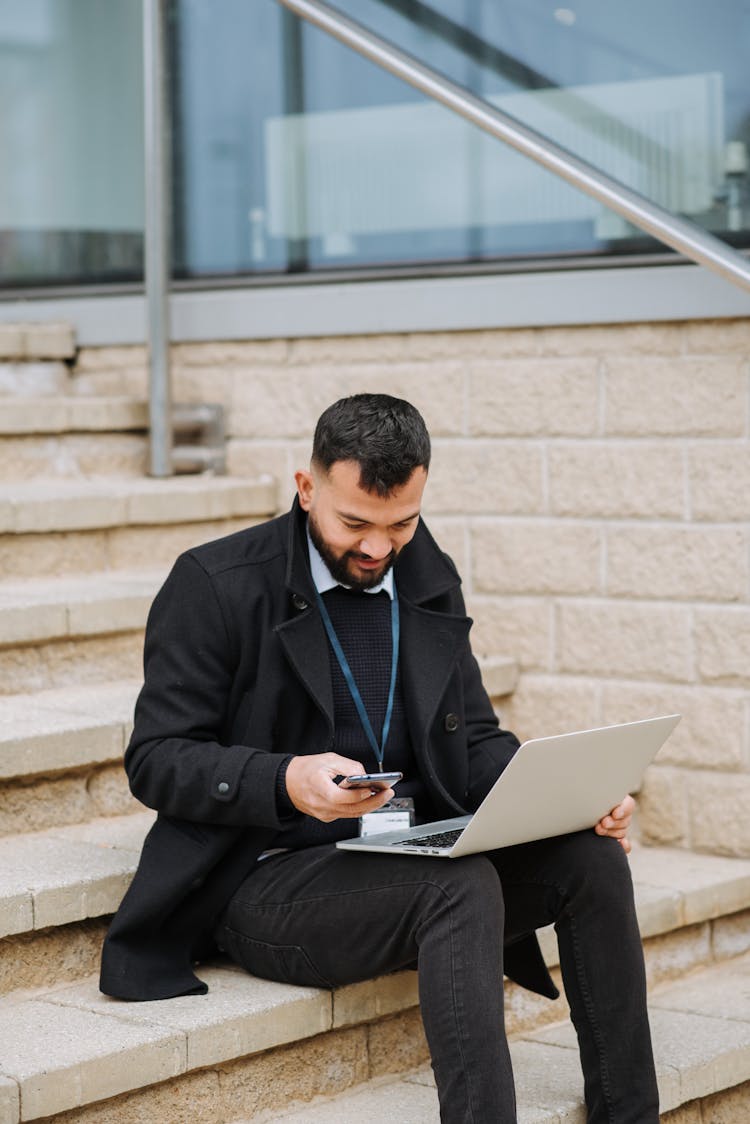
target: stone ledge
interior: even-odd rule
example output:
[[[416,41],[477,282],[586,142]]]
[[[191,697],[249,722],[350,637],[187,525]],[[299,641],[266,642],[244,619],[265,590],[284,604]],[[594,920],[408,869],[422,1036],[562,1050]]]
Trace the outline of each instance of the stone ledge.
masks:
[[[0,781],[77,769],[121,760],[131,731],[134,706],[140,686],[140,680],[50,689],[26,694],[0,696]],[[4,617],[0,584],[0,627],[5,643],[44,638],[43,621],[60,630],[56,635],[69,636],[68,628],[81,629],[82,610],[73,612],[75,602],[68,604],[68,618],[58,614],[50,617],[50,605],[27,605],[25,616],[18,605]],[[106,598],[93,606],[89,601],[88,635],[92,629],[111,631],[120,617],[114,606],[124,607],[126,628],[144,627],[149,600],[154,594],[150,591],[119,598],[114,602]],[[517,662],[511,659],[498,658],[479,662],[491,698],[510,695],[518,675]],[[65,582],[49,583],[56,590]]]
[[[198,1069],[320,1034],[332,1027],[331,993],[258,980],[232,969],[207,969],[211,989],[208,994],[150,1003],[125,1003],[100,995],[94,980],[0,1007],[0,1039],[4,1044],[0,1075],[17,1083],[20,1092],[21,1120],[35,1119],[100,1100]]]
[[[727,965],[707,970],[683,982],[656,989],[650,997],[650,1013],[659,1084],[661,1114],[728,1090],[750,1080],[750,956]],[[519,1120],[532,1124],[585,1124],[585,1111],[582,1101],[582,1078],[573,1026],[561,1023],[510,1042],[519,1109]],[[264,1124],[348,1124],[355,1119],[362,1124],[373,1124],[384,1119],[411,1124],[439,1124],[439,1111],[433,1075],[428,1066],[402,1077],[377,1079],[338,1097],[317,1100],[301,1109],[262,1117]],[[730,1124],[744,1124],[745,1115],[720,1116]],[[233,1124],[251,1124],[237,1119]]]
[[[148,408],[145,402],[125,397],[100,397],[48,396],[43,398],[29,397],[8,398],[4,401],[0,418],[0,436],[86,432],[143,431],[148,428]]]
[[[0,696],[0,781],[121,760],[131,730],[133,710],[139,687],[138,682],[119,682],[111,684],[52,689],[31,694]]]
[[[151,603],[167,571],[114,571],[72,578],[52,578],[0,583],[0,646],[34,643],[58,639],[139,630],[144,627]]]
[[[75,335],[72,325],[61,322],[20,322],[16,323],[3,323],[0,327],[0,359],[72,359],[76,350]]]
[[[255,480],[203,475],[161,479],[134,478],[125,480],[103,477],[80,480],[38,480],[8,484],[0,494],[0,533],[20,534],[101,529],[127,526],[182,523],[227,518],[273,516],[277,510],[276,481],[266,474]]]
[[[145,834],[153,820],[153,813],[145,812],[128,816],[105,818],[81,825],[57,828],[42,832],[0,839],[0,936],[28,932],[112,913],[118,906],[132,878]]]
[[[478,658],[484,686],[490,698],[500,698],[510,696],[517,687],[520,671],[518,661],[509,657]]]
[[[208,994],[154,1003],[128,1004],[101,996],[92,980],[0,1006],[0,1037],[9,1044],[0,1063],[0,1120],[13,1124],[88,1104],[202,1069],[333,1031],[336,994],[257,980],[234,968],[204,970],[211,987]],[[655,989],[649,998],[662,1113],[750,1081],[750,954],[725,965],[709,968],[684,981]],[[583,1124],[582,1079],[574,1030],[569,1023],[560,1023],[516,1037],[511,1044],[520,1115],[528,1124]],[[261,1114],[266,1124],[331,1124],[388,1119],[416,1124],[438,1124],[437,1100],[429,1068],[403,1075],[368,1082],[341,1096],[306,1104],[303,1109]],[[294,1102],[295,1087],[291,1078],[279,1096]],[[22,1106],[13,1096],[13,1084],[17,1085]]]
[[[117,907],[135,869],[144,837],[154,819],[154,812],[144,811],[0,840],[0,937],[112,913]],[[750,861],[712,856],[665,848],[636,848],[632,857],[637,909],[644,940],[750,908]],[[338,992],[335,1019],[336,1027],[397,1010],[403,1005],[403,992],[399,984],[396,995],[367,981]],[[558,963],[556,942],[551,927],[540,931],[543,952],[550,968]]]
[[[711,967],[687,979],[653,989],[649,997],[650,1020],[659,1080],[661,1112],[669,1111],[687,1103],[750,1080],[750,956],[746,955],[726,964]],[[544,1043],[569,1050],[573,1056],[577,1056],[575,1033],[571,1024],[559,1024],[527,1036],[530,1041]]]
[[[641,846],[635,843],[630,858],[640,930],[644,940],[750,908],[750,860],[699,854],[675,848]],[[550,968],[560,964],[554,930],[550,926],[539,931],[540,942],[546,962]]]
[[[0,1077],[0,1124],[15,1124],[20,1118],[20,1091],[16,1082],[6,1078]]]

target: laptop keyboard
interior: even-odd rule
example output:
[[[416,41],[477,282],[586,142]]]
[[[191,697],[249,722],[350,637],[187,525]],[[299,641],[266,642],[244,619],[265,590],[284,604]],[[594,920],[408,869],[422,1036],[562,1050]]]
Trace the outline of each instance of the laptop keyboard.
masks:
[[[391,845],[402,847],[414,847],[419,848],[427,846],[438,847],[444,849],[452,847],[463,832],[463,828],[422,836],[412,837],[411,839],[403,841],[396,841]]]

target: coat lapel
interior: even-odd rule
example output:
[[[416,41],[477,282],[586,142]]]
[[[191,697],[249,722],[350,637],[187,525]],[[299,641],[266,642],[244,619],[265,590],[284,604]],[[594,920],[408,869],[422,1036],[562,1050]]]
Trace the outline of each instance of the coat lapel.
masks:
[[[310,606],[300,611],[299,615],[278,626],[276,630],[285,652],[287,659],[304,686],[326,718],[332,735],[334,728],[334,713],[332,687],[327,642],[323,624],[317,609]]]
[[[435,613],[413,605],[402,598],[400,602],[402,626],[402,645],[401,649],[402,675],[405,703],[410,719],[414,744],[422,746],[434,719],[438,705],[468,637],[471,622],[469,618]]]
[[[306,517],[295,497],[290,515],[287,548],[286,586],[290,599],[290,618],[277,627],[276,631],[289,663],[304,686],[326,718],[332,737],[334,729],[334,711],[327,639],[322,621],[315,605],[315,593],[309,566],[306,531]]]
[[[402,623],[401,667],[405,707],[415,754],[426,778],[458,816],[466,811],[447,790],[439,778],[430,750],[430,732],[440,703],[465,644],[471,624],[470,618],[435,613],[410,604],[402,599],[400,603]]]

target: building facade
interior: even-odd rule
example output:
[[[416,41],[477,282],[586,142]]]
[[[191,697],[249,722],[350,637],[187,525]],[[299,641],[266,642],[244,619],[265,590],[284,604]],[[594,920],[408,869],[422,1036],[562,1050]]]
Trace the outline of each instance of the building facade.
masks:
[[[426,515],[463,572],[478,654],[516,656],[522,677],[502,716],[522,737],[679,710],[685,718],[647,777],[640,806],[644,839],[734,855],[749,855],[750,739],[750,300],[738,289],[675,257],[602,206],[467,125],[268,0],[176,0],[167,6],[172,179],[173,369],[177,400],[221,402],[227,410],[229,470],[236,475],[275,474],[283,508],[320,409],[339,395],[366,389],[403,394],[424,411],[436,442]],[[428,5],[357,0],[347,13],[668,209],[687,216],[741,250],[750,240],[750,92],[746,80],[750,5],[734,0],[717,13],[698,1],[630,6],[453,0]],[[71,373],[76,393],[145,395],[141,5],[130,0],[0,0],[0,129],[7,170],[0,181],[0,320],[69,320],[81,347]]]

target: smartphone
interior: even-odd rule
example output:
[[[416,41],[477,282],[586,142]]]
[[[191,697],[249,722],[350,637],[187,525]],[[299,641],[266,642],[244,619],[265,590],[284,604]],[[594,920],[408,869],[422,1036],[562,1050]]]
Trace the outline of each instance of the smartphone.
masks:
[[[368,788],[381,790],[391,787],[403,778],[402,772],[385,772],[383,773],[368,773],[357,775],[334,777],[334,781],[344,788]]]

